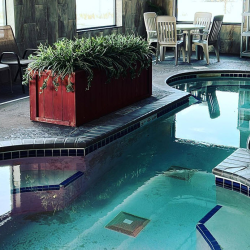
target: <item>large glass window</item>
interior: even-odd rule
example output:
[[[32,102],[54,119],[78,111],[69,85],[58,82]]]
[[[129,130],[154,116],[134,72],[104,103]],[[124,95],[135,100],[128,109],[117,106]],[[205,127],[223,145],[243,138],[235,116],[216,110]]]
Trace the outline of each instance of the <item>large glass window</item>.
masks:
[[[6,13],[5,8],[5,0],[0,0],[0,26],[6,25],[6,15],[5,11]]]
[[[242,1],[244,0],[177,0],[177,20],[180,21],[188,21],[193,22],[194,14],[196,12],[210,12],[214,15],[224,15],[224,17],[223,22],[230,23],[241,23],[242,19],[241,15],[242,11]]]
[[[116,0],[76,0],[77,22],[77,29],[95,28],[97,27],[112,26],[116,24],[115,21],[115,4]]]

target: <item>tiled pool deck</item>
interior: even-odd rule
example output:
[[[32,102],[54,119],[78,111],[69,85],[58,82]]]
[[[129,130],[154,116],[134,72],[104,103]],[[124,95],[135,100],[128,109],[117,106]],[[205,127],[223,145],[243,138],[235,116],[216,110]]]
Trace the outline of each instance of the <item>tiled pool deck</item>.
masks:
[[[186,103],[188,99],[188,93],[174,89],[165,84],[165,79],[173,75],[180,73],[214,70],[236,70],[244,72],[249,71],[249,58],[239,58],[239,56],[233,56],[221,55],[221,60],[218,64],[213,54],[210,55],[210,65],[206,65],[205,61],[198,61],[193,59],[190,64],[179,61],[179,66],[174,66],[173,52],[168,52],[166,60],[157,64],[153,63],[153,94],[151,97],[105,116],[76,128],[62,126],[29,121],[29,100],[27,96],[19,95],[20,86],[14,86],[14,94],[10,95],[7,90],[6,95],[4,92],[8,87],[0,93],[0,160],[16,158],[40,156],[59,156],[74,155],[84,156],[98,148],[102,147],[136,129],[172,110]],[[11,100],[16,97],[23,98],[13,102]]]

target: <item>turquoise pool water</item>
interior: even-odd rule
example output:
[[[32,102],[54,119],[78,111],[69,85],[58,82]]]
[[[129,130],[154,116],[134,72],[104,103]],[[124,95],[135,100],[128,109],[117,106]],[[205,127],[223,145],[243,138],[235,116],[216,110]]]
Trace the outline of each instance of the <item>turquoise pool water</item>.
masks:
[[[96,156],[85,161],[92,167],[110,168],[93,187],[73,201],[62,211],[56,211],[17,214],[7,218],[0,223],[0,249],[119,249],[196,249],[196,223],[218,203],[228,208],[229,216],[239,216],[238,227],[247,231],[244,221],[249,220],[250,216],[242,207],[248,207],[249,198],[237,193],[232,195],[229,190],[224,190],[215,186],[214,177],[211,170],[239,147],[244,147],[249,132],[246,125],[247,121],[247,110],[242,114],[240,109],[242,105],[249,105],[249,102],[241,104],[242,90],[236,86],[228,87],[220,86],[207,93],[207,89],[196,87],[195,91],[202,90],[191,101],[192,105],[169,117],[161,118],[142,128],[96,152]],[[105,228],[121,211],[150,220],[143,230],[135,237],[130,236]],[[0,176],[4,174],[6,178],[2,179],[1,194],[1,204],[9,200],[9,210],[11,206],[11,200],[9,183],[13,178],[8,166],[2,166]],[[246,237],[240,246],[236,238],[231,249],[243,249],[250,240]],[[209,105],[205,96],[213,95]],[[59,202],[57,197],[52,197],[54,203]],[[21,175],[25,175],[28,181],[26,173],[21,171]],[[248,90],[244,96],[247,101]],[[231,200],[235,196],[236,204]],[[75,160],[71,158],[68,163]],[[87,170],[85,176],[89,175]]]

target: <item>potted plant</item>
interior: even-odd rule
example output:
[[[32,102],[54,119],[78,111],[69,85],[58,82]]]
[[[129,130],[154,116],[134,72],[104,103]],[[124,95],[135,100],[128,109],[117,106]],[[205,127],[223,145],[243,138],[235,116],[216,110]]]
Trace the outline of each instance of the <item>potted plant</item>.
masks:
[[[121,108],[144,98],[149,97],[152,93],[152,65],[151,60],[152,48],[145,40],[138,36],[132,35],[123,35],[122,34],[91,38],[84,38],[72,40],[64,39],[55,43],[51,46],[39,45],[36,55],[32,57],[33,61],[26,70],[24,84],[30,84],[30,116],[32,121],[39,121],[71,126],[78,126],[86,122]]]

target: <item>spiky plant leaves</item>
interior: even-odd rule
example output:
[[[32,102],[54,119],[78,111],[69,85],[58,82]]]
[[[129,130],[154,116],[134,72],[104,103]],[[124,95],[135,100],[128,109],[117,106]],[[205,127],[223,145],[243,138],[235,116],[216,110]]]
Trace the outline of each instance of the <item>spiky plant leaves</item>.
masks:
[[[40,45],[36,54],[31,58],[35,60],[27,67],[24,77],[24,84],[28,84],[29,78],[36,74],[40,77],[45,70],[50,70],[51,74],[49,76],[53,77],[53,84],[56,90],[58,89],[58,78],[64,79],[66,75],[70,75],[77,70],[83,70],[87,73],[88,90],[94,77],[93,70],[97,68],[106,72],[108,82],[113,78],[125,77],[128,73],[133,78],[140,74],[142,70],[149,67],[154,48],[148,45],[146,41],[139,36],[131,35],[114,34],[101,37],[84,38],[72,40],[64,39],[52,44],[54,46]],[[72,91],[74,90],[72,82],[68,80],[67,91]],[[46,88],[48,79],[45,79],[42,89]]]

